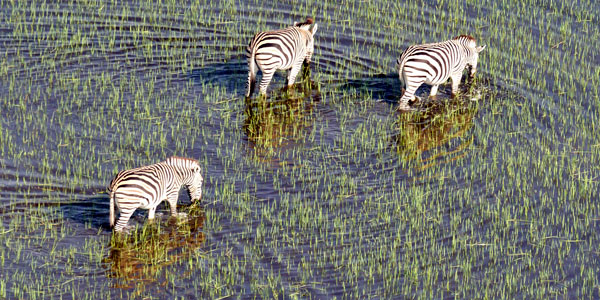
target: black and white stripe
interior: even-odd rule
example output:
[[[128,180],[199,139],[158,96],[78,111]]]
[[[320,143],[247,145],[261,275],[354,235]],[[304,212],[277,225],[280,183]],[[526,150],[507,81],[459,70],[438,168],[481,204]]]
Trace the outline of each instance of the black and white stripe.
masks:
[[[259,88],[260,94],[265,94],[268,86],[276,70],[290,70],[287,78],[289,86],[293,85],[304,61],[310,63],[312,55],[314,51],[314,35],[317,30],[317,24],[313,22],[313,18],[308,18],[304,23],[296,23],[291,27],[279,30],[261,32],[255,35],[247,48],[247,56],[249,68],[247,91],[246,96],[250,97],[254,91],[257,71],[257,66],[262,72],[262,77]]]
[[[132,214],[138,208],[149,209],[148,218],[153,220],[156,208],[164,199],[170,204],[171,215],[177,215],[176,208],[179,191],[182,185],[186,186],[193,202],[201,199],[203,178],[201,174],[201,169],[197,161],[192,159],[173,156],[162,162],[156,164],[119,172],[111,182],[109,187],[110,197],[110,225],[117,231],[123,230]],[[115,203],[120,212],[120,216],[115,226]]]
[[[463,71],[467,66],[471,66],[470,76],[473,77],[476,72],[479,53],[486,47],[484,46],[477,46],[476,41],[473,37],[466,35],[461,35],[444,42],[427,44],[415,45],[408,47],[397,61],[397,65],[400,79],[405,88],[403,95],[400,101],[400,109],[410,109],[408,102],[414,99],[417,88],[424,83],[432,85],[430,96],[436,96],[439,85],[451,78],[452,82],[452,95],[454,96],[457,92],[460,81]]]

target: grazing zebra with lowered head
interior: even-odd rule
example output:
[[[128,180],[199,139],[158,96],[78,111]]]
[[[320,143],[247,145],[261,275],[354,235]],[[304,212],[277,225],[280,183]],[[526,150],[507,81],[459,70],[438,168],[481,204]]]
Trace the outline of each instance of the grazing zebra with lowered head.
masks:
[[[109,187],[110,197],[110,226],[114,227],[115,231],[121,231],[125,228],[130,217],[137,208],[149,209],[148,219],[154,219],[156,208],[164,199],[169,203],[172,216],[177,216],[176,207],[179,191],[182,185],[186,186],[192,201],[200,201],[202,194],[203,178],[201,174],[201,169],[197,161],[192,159],[173,156],[162,162],[147,166],[119,172],[111,182]],[[115,203],[120,212],[120,216],[115,226],[115,213],[114,209]]]
[[[471,67],[470,74],[471,78],[475,75],[479,54],[486,46],[477,46],[475,39],[468,35],[461,35],[444,42],[427,44],[415,45],[408,47],[397,61],[399,76],[401,82],[405,88],[402,98],[400,100],[400,105],[399,109],[406,110],[410,110],[409,101],[415,99],[415,93],[419,86],[424,83],[432,85],[430,96],[436,96],[439,85],[451,78],[452,82],[452,97],[457,93],[463,71],[467,66]]]
[[[250,97],[254,91],[257,71],[257,66],[262,72],[262,77],[259,88],[260,94],[264,95],[271,80],[276,70],[286,70],[290,69],[287,79],[287,85],[290,86],[294,84],[296,77],[301,69],[304,61],[309,65],[314,49],[314,35],[317,30],[317,25],[312,18],[307,18],[305,22],[300,23],[296,22],[294,26],[279,30],[261,32],[255,35],[247,48],[247,54],[249,69],[247,91],[246,96]]]

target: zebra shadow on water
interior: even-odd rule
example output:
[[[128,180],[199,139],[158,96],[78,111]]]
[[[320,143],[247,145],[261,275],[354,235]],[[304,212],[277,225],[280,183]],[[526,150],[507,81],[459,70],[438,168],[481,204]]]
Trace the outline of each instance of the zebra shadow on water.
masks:
[[[223,63],[212,63],[192,70],[188,75],[194,82],[200,85],[209,84],[213,86],[218,86],[224,89],[229,94],[241,94],[245,93],[248,70],[246,58],[242,59],[237,58]]]
[[[64,218],[72,222],[88,226],[95,230],[101,230],[105,232],[110,232],[111,230],[109,222],[109,198],[108,194],[98,194],[89,198],[67,203],[61,203],[60,210]]]
[[[382,74],[380,73],[356,79],[352,79],[344,80],[333,84],[337,85],[337,89],[342,90],[354,90],[360,93],[367,93],[374,99],[385,102],[394,103],[398,101],[402,95],[397,73]]]
[[[313,123],[313,111],[316,103],[320,102],[321,96],[318,84],[310,80],[310,69],[304,69],[304,76],[291,87],[285,86],[268,93],[268,97],[260,96],[253,98],[245,98],[244,120],[243,127],[248,148],[253,158],[262,161],[276,163],[275,157],[278,151],[303,143],[306,133]]]

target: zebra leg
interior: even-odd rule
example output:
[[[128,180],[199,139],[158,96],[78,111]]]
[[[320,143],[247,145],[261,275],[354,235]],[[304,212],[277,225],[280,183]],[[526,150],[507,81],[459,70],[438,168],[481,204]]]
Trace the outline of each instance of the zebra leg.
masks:
[[[153,220],[155,218],[155,214],[156,210],[157,207],[152,207],[154,208],[150,208],[148,214],[148,220]]]
[[[271,70],[267,71],[263,70],[263,73],[262,78],[260,84],[259,90],[261,95],[266,95],[267,88],[272,79],[275,72],[275,70]]]
[[[462,72],[458,73],[458,71],[456,74],[452,74],[451,76],[452,86],[452,95],[451,93],[452,98],[454,98],[456,97],[458,93],[458,89],[462,75]]]
[[[175,194],[168,197],[167,202],[169,203],[171,216],[174,217],[184,217],[188,215],[185,213],[177,213],[177,209],[176,207],[178,198],[178,194]]]
[[[431,97],[435,98],[437,94],[439,86],[440,85],[434,85],[431,87],[430,96]]]
[[[131,216],[136,209],[136,207],[134,208],[125,208],[120,211],[120,215],[118,220],[115,226],[115,231],[120,232],[126,227],[129,220]]]
[[[409,105],[409,101],[413,100],[418,99],[415,95],[416,91],[418,88],[424,81],[419,81],[421,82],[410,82],[406,83],[406,89],[402,96],[400,100],[400,104],[399,109],[402,110],[413,110]]]
[[[287,85],[288,87],[292,86],[295,82],[295,80],[300,70],[301,70],[303,61],[301,60],[300,60],[293,66],[288,75],[288,80]]]

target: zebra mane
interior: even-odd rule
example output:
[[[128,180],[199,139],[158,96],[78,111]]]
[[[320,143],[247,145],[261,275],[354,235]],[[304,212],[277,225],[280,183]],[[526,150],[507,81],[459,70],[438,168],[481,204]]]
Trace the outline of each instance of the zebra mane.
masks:
[[[314,22],[313,18],[309,17],[308,16],[305,22],[295,24],[296,27],[300,27],[313,24]]]
[[[476,43],[476,39],[470,35],[461,35],[457,36],[453,38],[454,40],[463,39],[471,41],[475,41]]]
[[[476,47],[477,43],[475,38],[470,35],[460,35],[455,37],[452,39],[462,44],[467,47]]]
[[[177,164],[178,162],[182,162],[188,164],[196,164],[198,163],[197,160],[190,158],[175,156],[171,156],[164,161],[166,164],[173,165]]]

